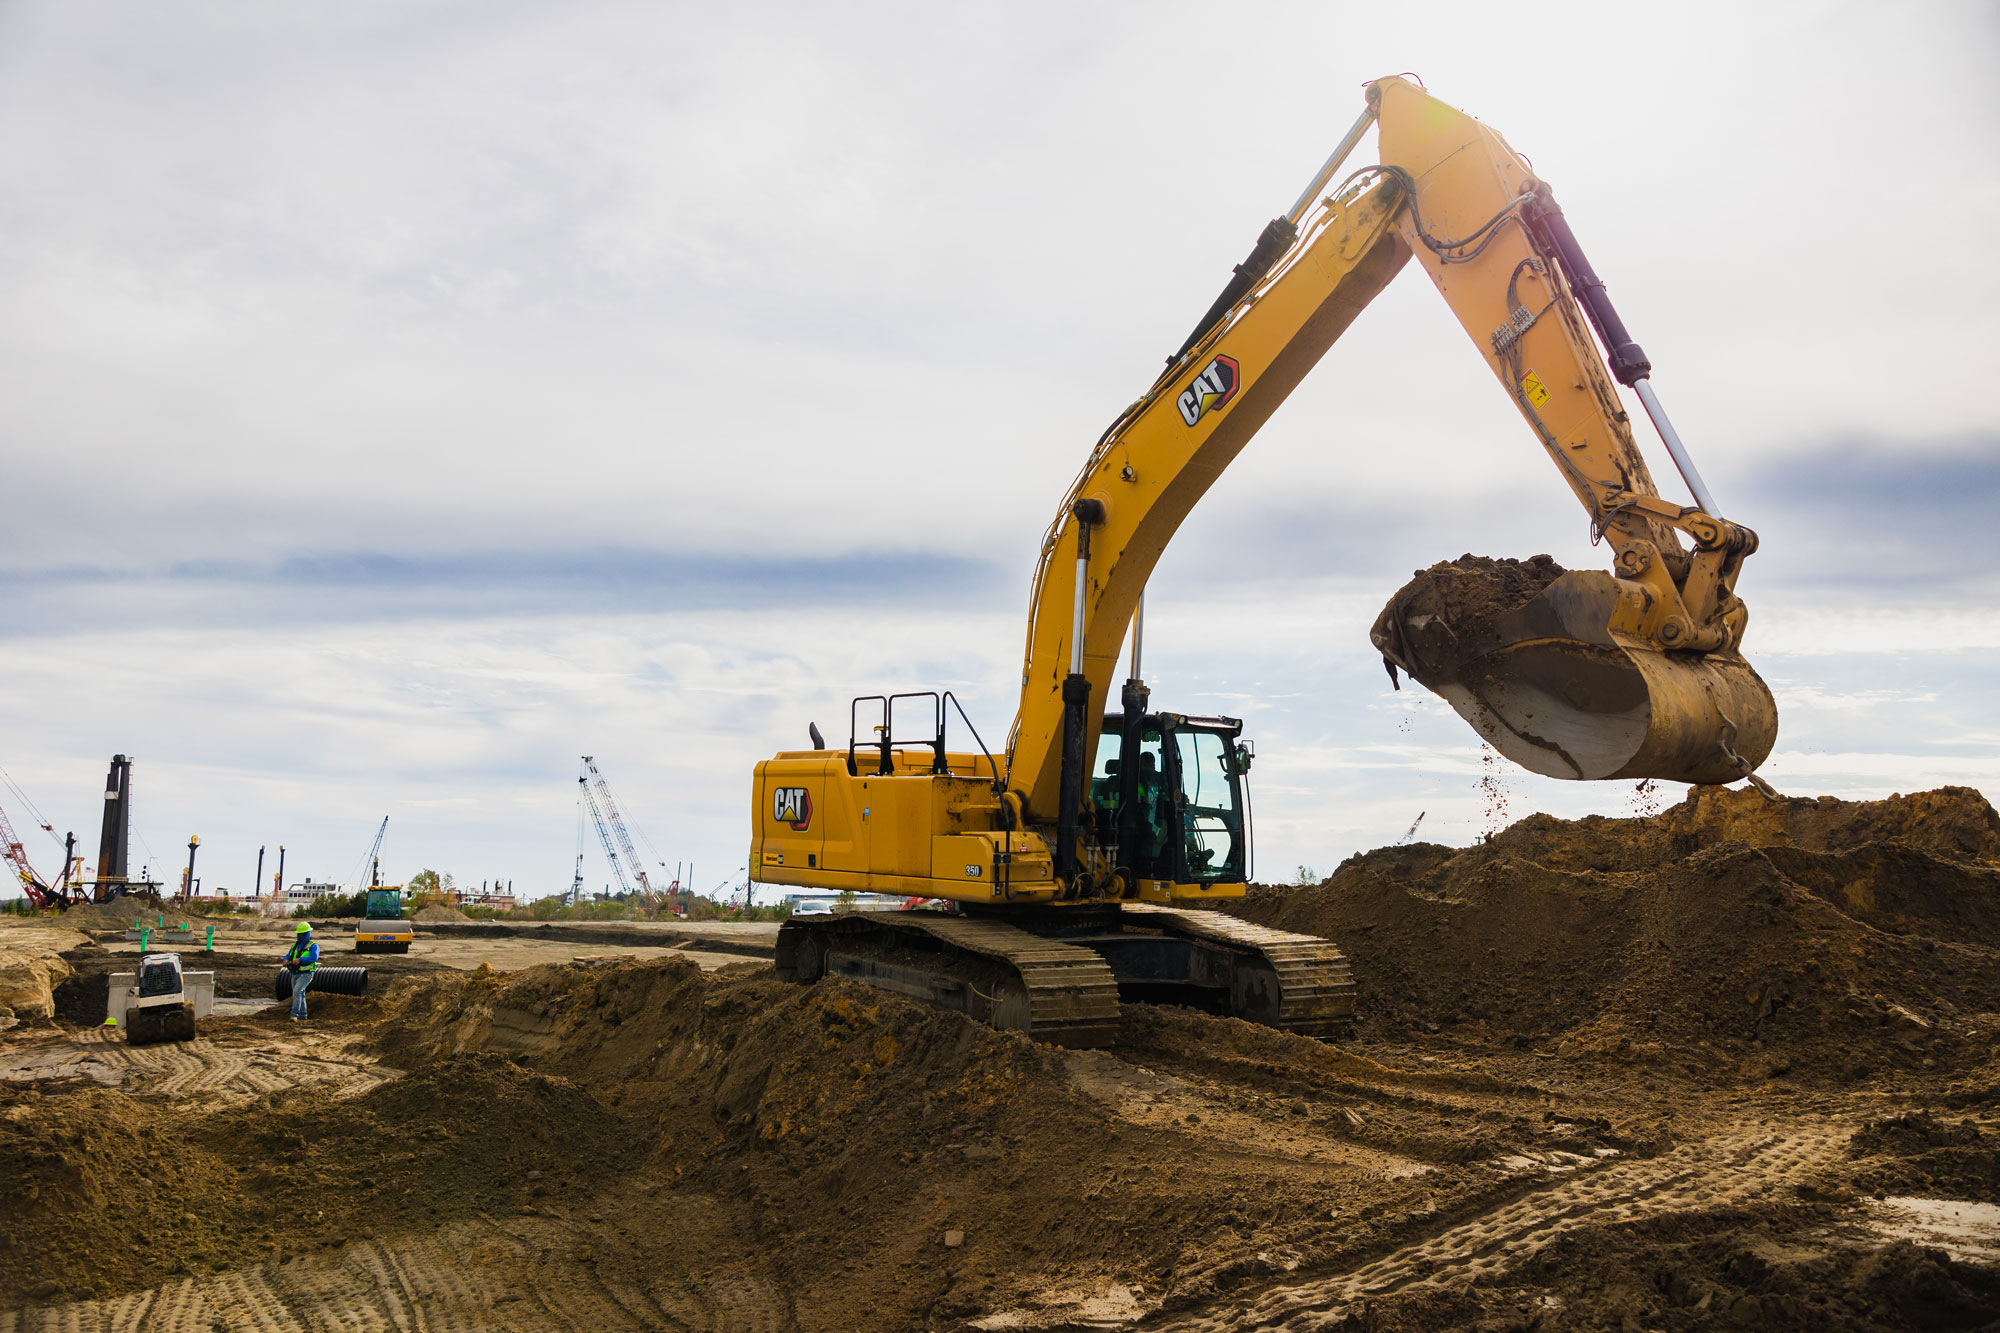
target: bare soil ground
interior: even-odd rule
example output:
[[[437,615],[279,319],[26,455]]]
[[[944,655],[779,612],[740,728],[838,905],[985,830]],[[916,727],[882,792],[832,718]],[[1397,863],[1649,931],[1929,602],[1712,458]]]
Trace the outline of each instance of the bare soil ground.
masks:
[[[1999,819],[1974,792],[1944,791],[1866,805],[1762,802],[1706,791],[1650,821],[1525,821],[1475,849],[1395,848],[1353,859],[1320,887],[1257,890],[1240,909],[1257,920],[1326,932],[1355,954],[1367,1015],[1354,1041],[1330,1045],[1182,1010],[1127,1005],[1114,1048],[1065,1053],[840,981],[790,988],[755,961],[708,971],[674,956],[409,975],[368,1001],[324,997],[308,1025],[272,1016],[207,1024],[195,1044],[134,1050],[59,1018],[0,1035],[0,1330],[92,1328],[927,1329],[1976,1329],[2000,1326]]]

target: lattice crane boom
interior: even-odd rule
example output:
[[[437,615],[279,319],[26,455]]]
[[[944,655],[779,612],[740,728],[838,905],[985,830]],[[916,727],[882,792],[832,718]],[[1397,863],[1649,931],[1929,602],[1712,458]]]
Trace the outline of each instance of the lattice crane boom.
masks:
[[[0,847],[0,853],[13,869],[29,900],[37,907],[63,906],[66,902],[60,894],[50,888],[33,869],[26,856],[24,847],[7,816],[4,809],[0,809],[0,840],[4,840],[4,847]]]
[[[362,864],[360,875],[363,882],[357,885],[358,890],[379,887],[379,855],[390,817],[385,815],[374,837],[370,850]]]
[[[639,882],[642,899],[649,910],[655,906],[655,894],[647,874],[631,840],[620,811],[606,781],[590,756],[582,756],[590,778],[586,791],[594,789],[596,797],[601,800],[603,813],[633,873]],[[597,813],[598,805],[593,801],[593,813]],[[604,828],[600,821],[600,834]]]
[[[591,815],[605,855],[622,892],[629,895],[632,890],[617,852],[613,845],[609,827],[586,778],[579,777],[580,791]],[[579,853],[577,876],[580,883],[582,857]]]

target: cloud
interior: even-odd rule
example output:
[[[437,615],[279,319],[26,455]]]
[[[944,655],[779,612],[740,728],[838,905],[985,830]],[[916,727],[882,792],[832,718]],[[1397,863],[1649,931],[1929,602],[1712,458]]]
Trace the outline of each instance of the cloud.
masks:
[[[753,605],[778,613],[834,604],[854,607],[859,614],[888,602],[922,606],[993,603],[1004,585],[993,565],[947,553],[872,554],[836,553],[823,559],[704,556],[633,550],[495,551],[416,557],[381,552],[299,556],[268,564],[237,560],[185,560],[151,571],[122,572],[81,565],[0,572],[0,584],[14,609],[0,636],[60,634],[67,625],[113,620],[129,625],[197,624],[220,628],[321,623],[359,623],[573,615],[587,610],[619,616]]]
[[[1948,439],[1879,437],[1841,440],[1799,448],[1763,462],[1745,479],[1744,498],[1727,509],[1758,530],[1763,546],[1747,568],[1793,587],[1879,597],[1991,591],[2000,565],[2000,527],[1991,518],[2000,508],[2000,431],[1983,431]]]

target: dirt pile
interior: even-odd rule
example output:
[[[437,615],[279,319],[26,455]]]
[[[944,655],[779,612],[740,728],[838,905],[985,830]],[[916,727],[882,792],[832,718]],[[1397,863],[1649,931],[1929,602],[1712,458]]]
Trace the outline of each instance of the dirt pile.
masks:
[[[1441,1329],[1514,1330],[1572,1329],[1792,1329],[1831,1333],[1939,1333],[1993,1329],[1994,1310],[2000,1307],[2000,1276],[1991,1268],[1955,1261],[1942,1251],[1905,1241],[1887,1245],[1848,1241],[1790,1218],[1727,1212],[1643,1227],[1594,1230],[1563,1237],[1506,1278],[1418,1296],[1392,1296],[1371,1305],[1365,1318],[1340,1325],[1373,1333],[1429,1333]]]
[[[441,922],[470,922],[473,918],[457,908],[434,904],[420,909],[410,918],[414,923],[433,924]]]
[[[1272,1256],[1352,1242],[1327,1209],[1336,1194],[1342,1216],[1383,1199],[1383,1182],[1358,1180],[1344,1150],[1307,1161],[1255,1147],[1267,1116],[1291,1139],[1331,1132],[1367,1161],[1390,1158],[1428,1176],[1437,1198],[1490,1186],[1492,1176],[1456,1165],[1477,1158],[1457,1107],[1417,1111],[1398,1075],[1313,1041],[1189,1014],[1131,1009],[1132,1041],[1148,1049],[1147,1064],[1186,1061],[1184,1075],[1138,1074],[1141,1087],[1098,1075],[1108,1056],[1057,1051],[834,978],[808,989],[779,983],[761,966],[708,976],[679,961],[535,968],[511,974],[445,974],[399,984],[383,998],[382,1054],[407,1068],[456,1052],[495,1052],[588,1089],[631,1123],[647,1157],[634,1176],[662,1192],[631,1210],[622,1225],[642,1235],[665,1213],[702,1212],[704,1230],[674,1257],[696,1274],[750,1239],[809,1327],[940,1328],[1036,1289],[1057,1290],[1114,1277],[1132,1291],[1172,1282],[1191,1296],[1287,1261]],[[1225,1104],[1187,1092],[1209,1067],[1235,1072],[1288,1058],[1325,1071],[1289,1087],[1282,1077]],[[1394,1109],[1351,1109],[1375,1078],[1397,1083]],[[1512,1139],[1512,1122],[1480,1129],[1478,1144]],[[1170,1084],[1188,1101],[1168,1115],[1159,1091]]]
[[[1325,884],[1304,888],[1255,888],[1238,910],[1253,921],[1333,938],[1352,957],[1363,988],[1362,1032],[1389,1038],[1453,1029],[1480,1040],[1674,1061],[1691,1071],[1831,1077],[1986,1058],[2000,1039],[2000,866],[1988,859],[2000,846],[2000,818],[1976,791],[1955,787],[1879,802],[1767,801],[1753,793],[1699,787],[1681,804],[1653,818],[1560,820],[1538,814],[1469,849],[1416,844],[1351,857]]]
[[[1526,605],[1567,571],[1545,554],[1525,561],[1467,555],[1414,572],[1413,579],[1390,598],[1371,630],[1371,642],[1388,658],[1426,680],[1467,656],[1469,648],[1493,638],[1498,619]]]
[[[83,903],[72,906],[61,915],[64,923],[77,930],[124,930],[143,922],[154,923],[164,909],[157,904],[141,898],[124,896],[102,903]]]
[[[1951,786],[1874,801],[1848,802],[1831,797],[1766,800],[1744,791],[1718,787],[1694,787],[1686,800],[1662,813],[1638,834],[1663,834],[1690,850],[1701,844],[1735,839],[1759,847],[1794,847],[1813,852],[1850,852],[1877,844],[1895,843],[1942,857],[1977,863],[2000,864],[2000,814],[1973,788]]]
[[[446,974],[400,984],[384,997],[383,1054],[391,1063],[413,1065],[454,1052],[492,1052],[576,1082],[645,1129],[646,1175],[673,1190],[694,1192],[722,1211],[711,1233],[721,1254],[730,1235],[760,1235],[822,1312],[846,1311],[858,1325],[943,1300],[966,1272],[997,1275],[1011,1263],[1015,1238],[1053,1225],[1074,1235],[1079,1260],[1120,1244],[1069,1190],[1046,1195],[1018,1187],[1024,1162],[1063,1159],[1085,1173],[1106,1155],[1106,1138],[1090,1103],[1067,1086],[1060,1053],[841,981],[807,989],[784,985],[761,968],[707,980],[691,962],[672,962],[544,967],[513,973]],[[924,1260],[953,1229],[965,1236],[950,1271]],[[976,1304],[977,1280],[958,1299]]]
[[[0,933],[0,1031],[20,1023],[46,1019],[56,1013],[55,992],[71,977],[72,967],[61,957],[62,952],[87,943],[86,937],[50,919],[38,918],[10,922]]]
[[[1412,580],[1397,593],[1395,603],[1407,619],[1423,616],[1435,617],[1454,628],[1462,638],[1478,637],[1491,629],[1494,618],[1525,605],[1567,571],[1546,554],[1524,560],[1475,556],[1468,553],[1452,561],[1442,562],[1414,572]]]
[[[1857,1187],[1876,1194],[1929,1196],[2000,1204],[2000,1131],[1973,1118],[1952,1118],[1926,1111],[1914,1111],[1869,1122],[1853,1137],[1851,1154],[1865,1163],[1855,1180]]]
[[[494,1056],[445,1058],[352,1100],[294,1091],[267,1102],[203,1117],[159,1117],[145,1102],[109,1088],[83,1087],[58,1098],[24,1093],[0,1112],[0,1162],[6,1162],[9,1204],[0,1254],[0,1292],[19,1294],[50,1289],[48,1256],[62,1255],[60,1286],[71,1296],[121,1290],[169,1276],[335,1245],[383,1227],[422,1226],[496,1206],[515,1189],[516,1174],[530,1171],[596,1178],[619,1165],[622,1140],[615,1117],[587,1093],[560,1079],[520,1069]]]

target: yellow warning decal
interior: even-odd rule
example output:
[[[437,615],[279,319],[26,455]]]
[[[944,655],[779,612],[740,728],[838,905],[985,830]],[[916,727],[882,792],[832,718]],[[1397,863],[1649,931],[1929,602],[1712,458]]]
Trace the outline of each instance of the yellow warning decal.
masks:
[[[1546,403],[1550,397],[1550,392],[1534,371],[1530,370],[1520,382],[1523,394],[1533,406],[1539,407]]]

